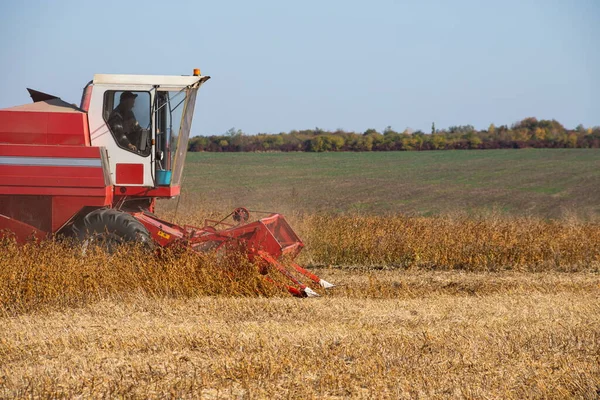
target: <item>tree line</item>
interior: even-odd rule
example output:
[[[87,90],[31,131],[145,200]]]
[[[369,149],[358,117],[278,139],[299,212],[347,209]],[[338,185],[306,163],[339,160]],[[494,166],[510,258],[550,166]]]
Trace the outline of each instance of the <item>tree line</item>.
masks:
[[[471,125],[452,126],[447,129],[436,129],[434,123],[430,133],[406,130],[402,132],[397,132],[389,126],[381,132],[374,129],[369,129],[362,133],[341,130],[327,131],[318,128],[305,130],[293,130],[287,133],[246,135],[241,130],[232,128],[223,135],[197,136],[190,139],[188,150],[194,152],[204,151],[215,152],[299,151],[312,152],[343,151],[396,151],[419,150],[537,148],[600,148],[600,127],[586,128],[580,125],[573,129],[567,129],[556,120],[541,120],[531,117],[518,122],[511,126],[503,125],[497,127],[492,124],[485,130],[477,130]]]

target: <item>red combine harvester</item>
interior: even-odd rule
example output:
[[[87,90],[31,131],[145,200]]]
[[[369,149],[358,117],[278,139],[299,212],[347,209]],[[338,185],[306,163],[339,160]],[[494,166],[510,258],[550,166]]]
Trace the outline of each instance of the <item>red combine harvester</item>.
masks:
[[[19,243],[61,235],[78,238],[86,246],[94,244],[110,249],[115,245],[127,242],[139,242],[161,247],[182,246],[200,252],[234,248],[245,251],[250,259],[269,266],[266,271],[278,271],[291,281],[287,288],[291,294],[301,297],[318,295],[297,278],[302,275],[325,288],[333,286],[292,262],[304,245],[280,213],[249,223],[250,213],[242,207],[230,214],[235,223],[227,224],[220,221],[208,221],[204,227],[179,226],[154,216],[155,201],[159,198],[172,198],[179,195],[185,158],[198,89],[210,78],[195,70],[192,76],[113,75],[97,74],[84,88],[80,107],[64,102],[58,97],[28,89],[34,103],[0,110],[0,231],[14,236]],[[276,282],[266,274],[266,279]]]

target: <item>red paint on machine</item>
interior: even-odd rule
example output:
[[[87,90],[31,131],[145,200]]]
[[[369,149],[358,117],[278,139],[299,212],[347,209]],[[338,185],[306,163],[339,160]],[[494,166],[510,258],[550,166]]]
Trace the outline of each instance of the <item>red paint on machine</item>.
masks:
[[[134,164],[116,163],[116,185],[129,184],[143,184],[144,164]]]

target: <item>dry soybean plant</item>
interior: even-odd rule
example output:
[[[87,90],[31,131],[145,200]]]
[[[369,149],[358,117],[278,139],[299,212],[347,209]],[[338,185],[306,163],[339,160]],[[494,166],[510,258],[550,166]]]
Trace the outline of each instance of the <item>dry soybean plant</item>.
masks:
[[[600,268],[600,225],[590,222],[552,221],[530,218],[403,217],[309,215],[301,218],[293,216],[292,223],[308,246],[299,259],[310,266],[322,266],[435,270],[460,270],[470,272],[489,272],[509,270],[524,272],[597,272]],[[89,251],[83,256],[80,247],[71,242],[49,241],[18,246],[9,239],[0,243],[0,310],[13,313],[27,312],[45,306],[59,307],[84,305],[98,300],[118,298],[141,294],[153,298],[175,298],[208,295],[241,296],[259,296],[284,295],[262,278],[258,268],[241,255],[224,256],[211,253],[200,255],[179,251],[168,251],[155,255],[135,246],[122,247],[116,254],[109,255],[98,249]]]
[[[299,229],[307,245],[306,259],[315,264],[418,268],[449,270],[485,271],[513,270],[534,272],[555,271],[598,271],[600,267],[600,223],[560,220],[544,220],[536,218],[491,216],[472,218],[457,216],[427,217],[379,216],[347,216],[313,215],[299,220]]]

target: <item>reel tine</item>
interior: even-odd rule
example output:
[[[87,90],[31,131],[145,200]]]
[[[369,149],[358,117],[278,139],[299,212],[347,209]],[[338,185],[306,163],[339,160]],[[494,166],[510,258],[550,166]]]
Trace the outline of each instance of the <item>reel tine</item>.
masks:
[[[304,293],[305,293],[307,297],[319,297],[321,296],[310,288],[309,287],[305,287],[304,289]]]
[[[336,285],[330,283],[322,279],[319,282],[320,286],[324,288],[325,289],[327,289],[335,287]]]

